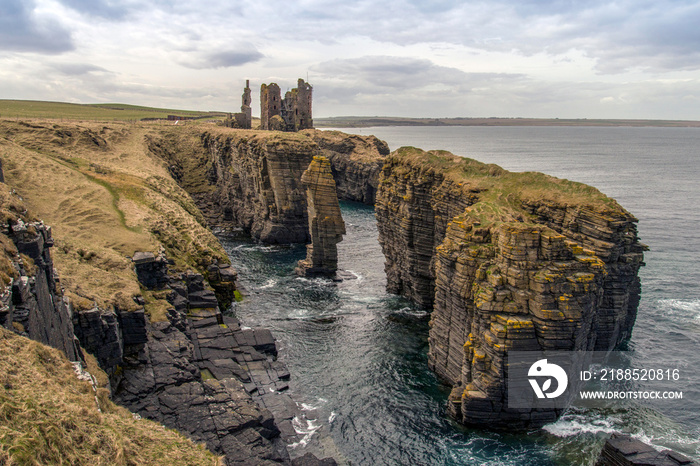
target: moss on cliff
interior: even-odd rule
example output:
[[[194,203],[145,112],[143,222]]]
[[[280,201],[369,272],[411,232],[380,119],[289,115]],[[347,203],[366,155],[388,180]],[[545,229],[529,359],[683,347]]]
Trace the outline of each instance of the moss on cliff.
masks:
[[[597,189],[585,184],[558,178],[538,172],[510,172],[494,164],[486,164],[472,159],[454,155],[449,152],[436,150],[426,151],[413,147],[401,147],[391,155],[403,163],[408,162],[411,170],[426,171],[437,171],[448,180],[456,184],[466,193],[477,193],[480,201],[472,207],[471,215],[489,223],[514,221],[521,222],[532,220],[535,225],[537,220],[523,207],[523,203],[554,203],[558,205],[579,205],[594,209],[601,213],[616,214],[622,213],[629,215],[614,199],[608,197]]]
[[[10,465],[37,464],[70,465],[98,465],[102,464],[125,465],[220,465],[220,459],[181,435],[154,422],[134,418],[131,412],[112,404],[105,389],[98,389],[97,396],[91,384],[76,377],[72,365],[61,352],[0,328],[0,404],[0,463]]]

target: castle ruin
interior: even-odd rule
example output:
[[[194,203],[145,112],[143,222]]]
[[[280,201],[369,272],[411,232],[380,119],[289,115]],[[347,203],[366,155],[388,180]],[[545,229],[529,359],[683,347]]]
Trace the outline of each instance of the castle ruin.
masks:
[[[262,85],[260,94],[261,102],[261,121],[260,130],[274,130],[292,132],[313,128],[312,111],[312,86],[302,79],[298,79],[298,87],[286,92],[282,100],[279,86],[275,83]]]
[[[245,129],[252,129],[252,109],[250,105],[252,103],[251,94],[251,90],[249,86],[249,80],[246,80],[246,86],[244,89],[242,96],[242,104],[240,113],[235,113],[232,120],[228,126]]]
[[[280,88],[276,83],[262,84],[260,93],[261,107],[261,123],[259,129],[292,132],[313,128],[312,109],[312,86],[302,79],[298,79],[298,87],[286,92],[282,100]],[[252,129],[251,90],[247,79],[246,86],[242,95],[241,113],[230,114],[228,119],[223,122],[224,127],[247,129]]]

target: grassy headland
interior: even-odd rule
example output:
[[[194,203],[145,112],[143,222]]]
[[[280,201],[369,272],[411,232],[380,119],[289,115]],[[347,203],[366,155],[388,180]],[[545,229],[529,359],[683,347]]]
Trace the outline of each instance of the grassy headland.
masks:
[[[202,117],[214,119],[221,119],[227,116],[227,112],[208,112],[172,109],[153,108],[149,107],[115,103],[95,104],[77,104],[71,103],[23,100],[0,100],[0,118],[8,119],[27,118],[38,118],[72,120],[107,121],[136,121],[144,119],[167,119],[168,115],[173,115],[197,118]]]
[[[421,173],[427,170],[435,170],[452,182],[466,193],[479,193],[480,201],[469,208],[470,216],[479,219],[482,225],[505,222],[538,223],[523,208],[523,203],[554,203],[562,205],[585,206],[604,213],[629,215],[614,199],[610,198],[595,188],[584,184],[554,177],[538,172],[510,172],[494,164],[487,164],[471,159],[454,155],[449,152],[436,150],[428,151],[412,147],[401,147],[390,156],[405,166],[410,166],[412,171]]]
[[[36,120],[31,122],[0,120],[0,151],[7,185],[22,197],[32,215],[52,226],[55,239],[53,257],[64,287],[78,309],[92,308],[95,303],[104,308],[115,306],[127,311],[137,307],[132,298],[141,292],[129,258],[136,251],[158,252],[161,247],[176,261],[174,269],[202,269],[214,259],[228,263],[226,255],[189,196],[170,176],[166,163],[148,150],[146,139],[165,128],[153,123],[62,123]],[[168,304],[154,295],[145,294],[147,309],[153,320],[162,320]],[[178,127],[182,140],[194,144],[199,135],[193,127]]]

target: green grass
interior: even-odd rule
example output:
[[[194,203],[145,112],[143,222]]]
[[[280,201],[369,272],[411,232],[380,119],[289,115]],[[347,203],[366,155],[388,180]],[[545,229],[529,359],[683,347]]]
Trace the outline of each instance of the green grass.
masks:
[[[159,118],[163,119],[170,115],[188,116],[192,117],[209,116],[214,119],[221,119],[228,115],[224,112],[210,112],[156,108],[116,103],[98,104],[79,104],[56,102],[21,100],[0,100],[0,118],[43,118],[73,120],[112,121],[135,121],[147,118]]]
[[[608,197],[595,188],[584,184],[554,177],[538,172],[510,172],[494,164],[485,164],[472,159],[457,156],[445,151],[426,151],[413,147],[403,147],[394,152],[394,158],[408,164],[410,170],[416,173],[421,173],[433,170],[467,192],[479,193],[479,201],[468,209],[470,218],[484,225],[507,222],[522,222],[536,224],[536,219],[522,207],[527,203],[543,204],[552,203],[562,206],[578,206],[582,208],[592,208],[606,215],[626,217],[630,215],[613,199]]]

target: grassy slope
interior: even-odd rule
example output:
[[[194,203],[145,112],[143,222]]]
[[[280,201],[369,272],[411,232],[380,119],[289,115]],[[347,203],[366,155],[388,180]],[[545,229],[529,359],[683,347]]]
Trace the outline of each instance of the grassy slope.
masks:
[[[98,389],[97,400],[92,385],[77,378],[70,363],[61,352],[0,328],[0,433],[0,464],[7,465],[154,465],[220,465],[220,459],[176,432],[148,420],[136,420],[129,411],[113,404],[109,399],[107,389]],[[98,402],[102,413],[97,409]]]
[[[613,199],[608,197],[595,188],[584,184],[554,177],[538,172],[510,172],[494,164],[485,164],[472,159],[456,156],[446,151],[425,151],[412,147],[403,147],[392,153],[395,158],[407,161],[418,170],[437,169],[466,191],[476,191],[481,193],[479,202],[470,207],[470,216],[477,218],[485,225],[496,222],[528,221],[530,216],[522,207],[522,202],[550,202],[563,205],[584,206],[612,216],[631,216]]]
[[[75,123],[57,124],[45,121],[35,121],[31,123],[0,120],[0,156],[3,160],[6,182],[23,197],[33,215],[53,227],[56,241],[53,257],[64,286],[78,308],[91,308],[94,302],[104,307],[117,306],[126,310],[136,308],[132,297],[141,293],[128,256],[140,250],[157,252],[162,244],[170,257],[175,258],[179,269],[201,269],[214,258],[224,262],[228,260],[216,239],[206,227],[203,218],[186,193],[172,180],[163,161],[150,154],[145,145],[145,138],[151,133],[161,131],[162,127],[153,124],[95,123]],[[164,318],[166,303],[147,293],[147,309],[155,321]],[[181,127],[185,140],[197,138],[195,128]]]
[[[170,109],[164,109],[114,103],[104,104],[77,104],[58,102],[18,100],[0,100],[0,118],[45,118],[75,120],[126,121],[140,120],[144,118],[165,118],[169,115],[189,116],[193,117],[204,116],[210,116],[214,118],[221,118],[227,115],[223,112],[206,112]]]

